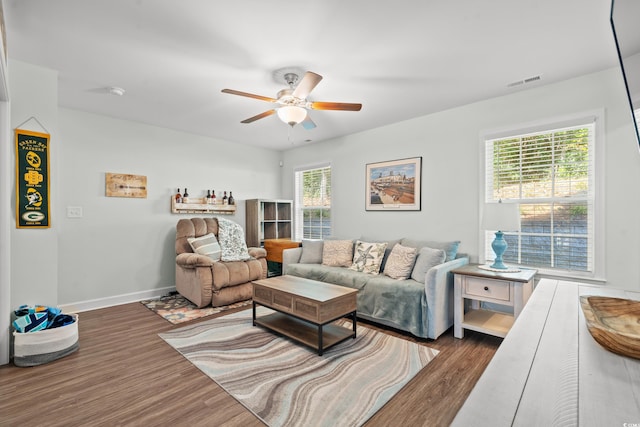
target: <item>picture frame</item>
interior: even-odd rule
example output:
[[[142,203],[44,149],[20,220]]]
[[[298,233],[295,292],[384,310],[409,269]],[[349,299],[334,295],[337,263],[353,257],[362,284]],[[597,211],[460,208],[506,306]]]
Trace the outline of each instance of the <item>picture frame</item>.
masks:
[[[147,177],[143,175],[112,173],[105,173],[105,197],[112,197],[137,198],[147,198]]]
[[[369,211],[421,211],[421,171],[422,157],[409,158],[366,164],[366,176],[365,209]]]

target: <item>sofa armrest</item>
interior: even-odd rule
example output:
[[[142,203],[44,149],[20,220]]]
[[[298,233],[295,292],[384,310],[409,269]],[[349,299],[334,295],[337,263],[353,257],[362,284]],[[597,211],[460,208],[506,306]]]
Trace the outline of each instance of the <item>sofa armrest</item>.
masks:
[[[248,252],[250,256],[257,259],[266,258],[267,254],[267,252],[264,248],[254,247],[248,247]]]
[[[428,308],[428,338],[435,339],[453,325],[453,309],[454,305],[453,288],[453,275],[451,271],[469,263],[469,257],[463,256],[433,267],[427,271],[425,279],[425,290]]]
[[[207,256],[199,254],[193,253],[183,253],[176,256],[176,264],[181,267],[185,268],[208,267],[213,266],[214,260]]]
[[[301,257],[302,251],[302,247],[297,247],[299,248],[294,248],[284,249],[282,254],[283,254],[282,272],[285,276],[287,273],[287,268],[289,264],[293,264],[298,263]]]

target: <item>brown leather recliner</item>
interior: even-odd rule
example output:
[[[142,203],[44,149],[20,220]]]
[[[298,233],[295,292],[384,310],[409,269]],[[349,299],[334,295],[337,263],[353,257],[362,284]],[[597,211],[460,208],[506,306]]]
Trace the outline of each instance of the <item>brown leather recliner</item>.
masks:
[[[267,278],[266,251],[262,248],[247,248],[252,259],[245,261],[216,261],[205,255],[194,253],[187,239],[191,237],[200,237],[212,232],[218,238],[218,221],[214,218],[179,219],[176,229],[176,289],[183,296],[188,299],[200,308],[210,305],[217,307],[252,298],[252,280]]]

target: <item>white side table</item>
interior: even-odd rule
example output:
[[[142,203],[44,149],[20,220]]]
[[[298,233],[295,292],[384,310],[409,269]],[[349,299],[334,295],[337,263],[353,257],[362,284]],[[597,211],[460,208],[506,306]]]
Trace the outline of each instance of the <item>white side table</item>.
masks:
[[[454,337],[459,338],[464,338],[464,328],[500,337],[505,337],[529,298],[534,289],[534,276],[538,270],[522,268],[520,272],[510,273],[502,273],[481,269],[476,265],[469,264],[453,270],[454,278]],[[505,313],[481,308],[481,301],[513,307],[513,313]],[[471,300],[471,309],[465,313],[465,300]]]

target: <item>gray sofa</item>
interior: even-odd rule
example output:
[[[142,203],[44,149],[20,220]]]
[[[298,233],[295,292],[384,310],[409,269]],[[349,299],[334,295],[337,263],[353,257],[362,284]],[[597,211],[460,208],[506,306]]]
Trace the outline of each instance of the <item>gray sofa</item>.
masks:
[[[372,274],[353,270],[345,266],[336,266],[324,265],[318,254],[318,242],[303,241],[300,248],[287,249],[283,251],[283,274],[291,275],[358,289],[357,304],[357,317],[408,332],[417,337],[435,339],[453,325],[453,279],[452,270],[468,263],[468,256],[457,253],[459,242],[445,242],[419,241],[407,238],[388,242],[379,274]],[[386,262],[393,247],[398,243],[404,247],[418,248],[419,253],[415,261],[409,278],[399,280],[383,274]],[[436,250],[444,252],[439,264],[431,266],[427,257]],[[360,241],[373,241],[361,237]]]

